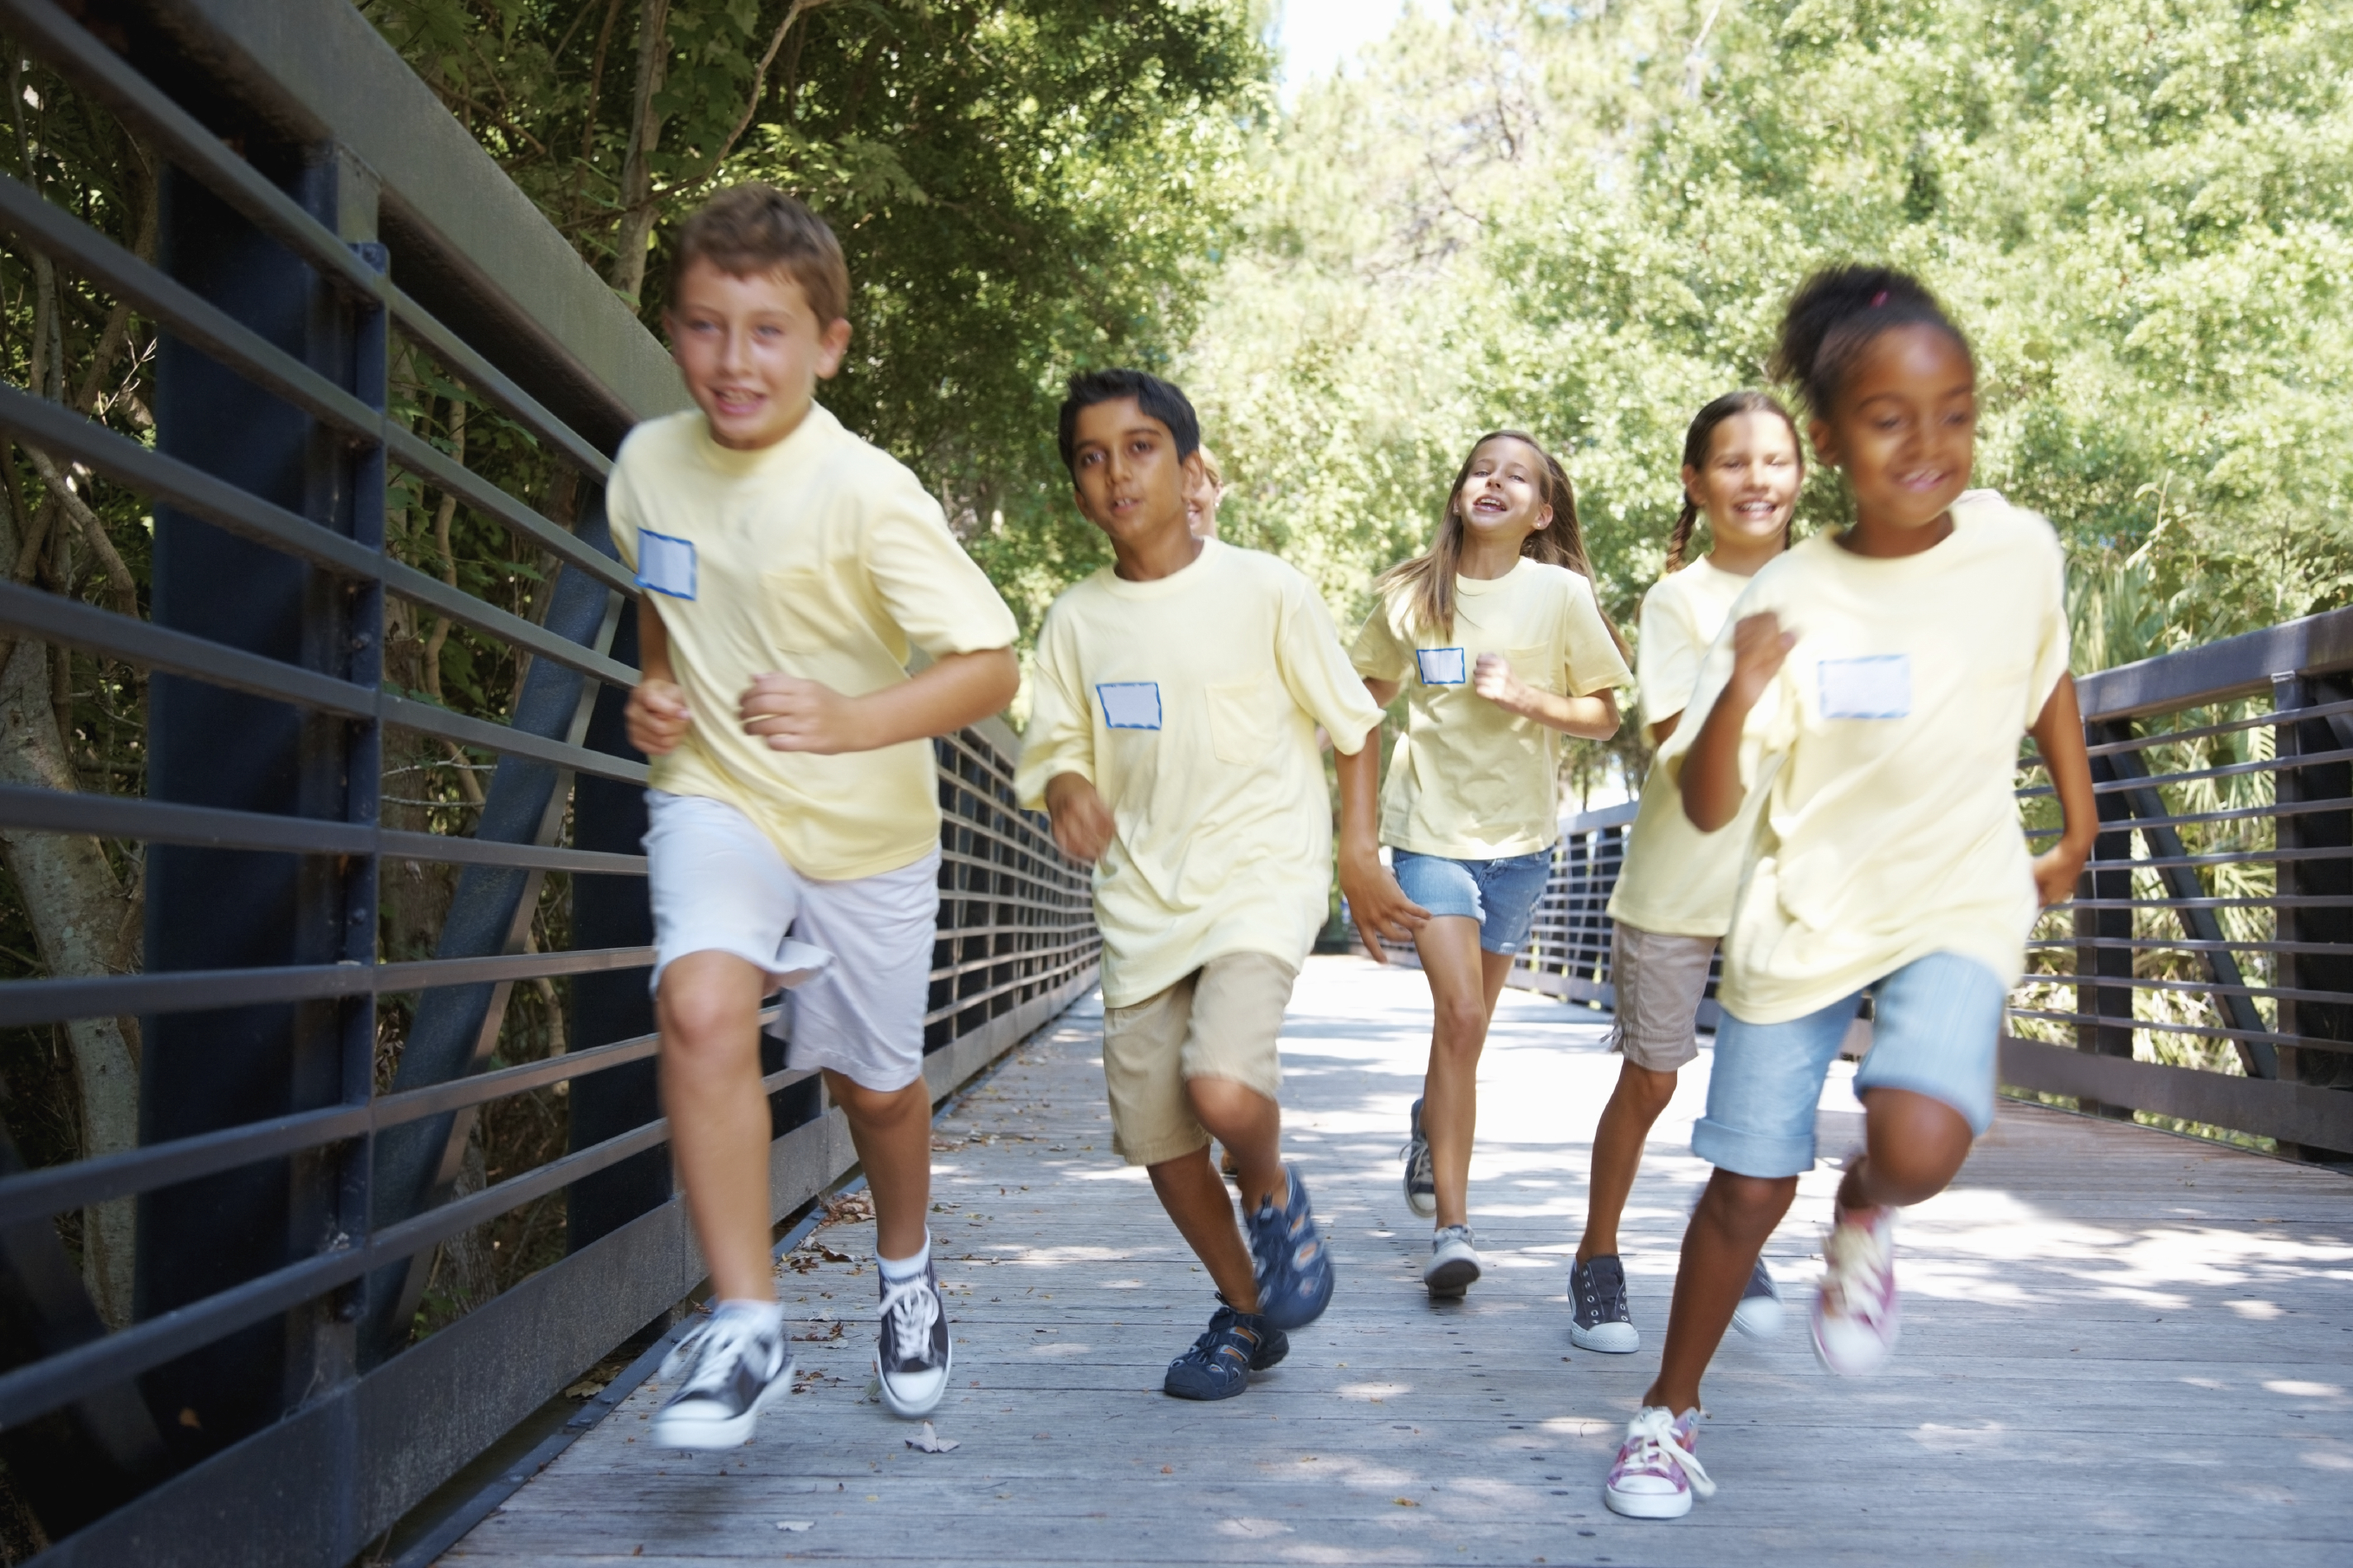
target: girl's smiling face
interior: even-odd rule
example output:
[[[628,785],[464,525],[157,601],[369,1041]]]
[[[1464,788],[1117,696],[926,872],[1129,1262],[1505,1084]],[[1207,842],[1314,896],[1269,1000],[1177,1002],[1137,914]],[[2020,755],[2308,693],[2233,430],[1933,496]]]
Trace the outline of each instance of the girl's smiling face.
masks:
[[[1687,492],[1706,515],[1711,531],[1719,543],[1778,546],[1792,513],[1802,479],[1802,462],[1788,422],[1770,412],[1748,411],[1724,419],[1713,431],[1704,468],[1684,468],[1683,476]]]
[[[1909,324],[1884,331],[1863,347],[1842,382],[1831,418],[1812,420],[1810,433],[1823,459],[1843,469],[1857,503],[1857,546],[1876,554],[1875,543],[1894,544],[1898,536],[1933,528],[1932,534],[1907,548],[1926,549],[1949,531],[1945,512],[1968,486],[1973,461],[1977,414],[1974,365],[1965,348],[1950,333],[1925,324]]]
[[[1552,522],[1552,509],[1544,500],[1544,458],[1525,443],[1505,436],[1484,441],[1472,458],[1467,473],[1454,498],[1454,510],[1465,529],[1466,540],[1508,545],[1515,553],[1521,541]]]

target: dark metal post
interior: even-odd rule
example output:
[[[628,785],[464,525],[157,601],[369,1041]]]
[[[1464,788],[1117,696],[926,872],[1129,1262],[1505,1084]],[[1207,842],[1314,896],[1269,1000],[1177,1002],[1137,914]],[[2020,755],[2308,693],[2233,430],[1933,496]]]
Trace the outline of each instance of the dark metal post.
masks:
[[[575,1251],[667,1201],[672,1190],[669,1152],[658,1148],[587,1176],[567,1189],[567,1247]],[[660,1115],[653,1060],[623,1065],[575,1082],[569,1097],[569,1147],[577,1151],[644,1124]],[[580,948],[647,945],[654,940],[647,883],[643,878],[577,875],[572,879],[573,941]],[[578,1047],[583,1048],[651,1033],[656,1025],[646,970],[580,974],[572,984]],[[635,784],[582,775],[575,787],[574,842],[579,848],[639,854],[648,824],[643,790]],[[623,716],[628,692],[607,687],[599,691],[584,743],[592,750],[643,761],[628,742]],[[613,658],[634,668],[638,658],[637,608],[624,608],[611,650]]]
[[[2284,860],[2278,866],[2277,937],[2289,949],[2279,955],[2279,983],[2284,989],[2347,994],[2353,989],[2353,908],[2296,905],[2293,897],[2343,899],[2353,892],[2353,809],[2283,814],[2274,819],[2280,849],[2336,849],[2338,854],[2323,858]],[[2353,764],[2333,762],[2282,767],[2276,774],[2276,800],[2282,805],[2345,800],[2353,795]],[[2284,1047],[2278,1053],[2278,1075],[2284,1080],[2353,1091],[2353,1052]],[[2278,1005],[2281,1034],[2353,1042],[2353,1008],[2345,1002],[2282,1000]],[[2274,733],[2280,759],[2353,748],[2353,724],[2342,714],[2279,724]],[[2353,690],[2347,679],[2290,677],[2274,678],[2274,709],[2281,714],[2346,699]],[[2329,1164],[2353,1161],[2353,1152],[2284,1142],[2280,1152]],[[2295,951],[2317,944],[2331,944],[2334,952]]]
[[[152,1143],[320,1106],[364,1102],[373,1089],[374,1001],[366,998],[174,1015],[142,1021],[142,1139]],[[373,858],[273,855],[157,845],[147,855],[145,953],[150,971],[375,962],[375,867]],[[377,812],[379,738],[374,725],[319,716],[277,702],[158,674],[150,689],[150,790],[160,800],[370,824]],[[145,1194],[140,1203],[136,1314],[144,1320],[359,1236],[365,1226],[366,1152],[347,1144]],[[381,590],[342,582],[166,507],[156,507],[153,621],[374,689],[381,678]],[[382,450],[359,447],[164,333],[158,349],[155,405],[159,449],[367,546],[384,539]],[[385,368],[382,314],[336,295],[305,265],[192,181],[167,168],[162,189],[161,249],[166,269],[184,284],[376,407],[384,406]],[[255,1326],[156,1370],[144,1382],[183,1461],[220,1447],[353,1375],[349,1291]],[[248,156],[323,223],[381,264],[373,181],[332,149],[248,144]]]
[[[2133,951],[2126,944],[2134,932],[2130,909],[2078,909],[2073,916],[2075,936],[2085,941],[2076,949],[2076,973],[2086,980],[2119,982],[2112,984],[2079,984],[2076,987],[2076,1012],[2102,1020],[2116,1017],[2120,1023],[2087,1022],[2076,1025],[2078,1050],[2128,1058],[2133,1055],[2133,994],[2126,984],[2132,977]],[[2129,805],[2121,795],[2106,792],[2096,796],[2098,818],[2105,826],[2096,837],[2090,860],[2079,882],[2080,897],[2102,900],[2122,900],[2131,898],[2132,834]],[[2093,745],[2132,739],[2132,724],[2127,721],[2086,723],[2086,740]],[[2087,1112],[2118,1120],[2131,1120],[2132,1109],[2085,1100],[2081,1106]],[[2109,756],[2090,759],[2094,784],[2114,783],[2119,775]]]

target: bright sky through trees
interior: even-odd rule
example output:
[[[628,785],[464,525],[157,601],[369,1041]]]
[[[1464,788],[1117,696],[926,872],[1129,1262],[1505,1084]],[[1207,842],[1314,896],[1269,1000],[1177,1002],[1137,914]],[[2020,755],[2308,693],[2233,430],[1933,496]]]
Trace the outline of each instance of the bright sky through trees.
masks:
[[[1388,33],[1406,9],[1406,0],[1284,0],[1277,36],[1282,89],[1287,101],[1314,78],[1333,74],[1342,61]]]

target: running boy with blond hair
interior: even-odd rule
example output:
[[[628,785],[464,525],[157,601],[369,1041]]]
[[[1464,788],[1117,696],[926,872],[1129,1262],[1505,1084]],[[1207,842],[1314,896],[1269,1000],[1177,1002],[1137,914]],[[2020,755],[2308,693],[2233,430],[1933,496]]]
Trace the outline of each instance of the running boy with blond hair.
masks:
[[[792,984],[787,1065],[821,1070],[830,1099],[844,1110],[875,1201],[881,1306],[876,1367],[885,1405],[902,1417],[928,1414],[944,1392],[951,1353],[928,1236],[930,1102],[922,1065],[922,1026],[936,922],[940,820],[930,739],[1001,710],[1018,689],[1012,616],[910,470],[847,430],[812,395],[839,366],[850,336],[848,269],[835,235],[799,201],[749,184],[717,195],[682,229],[665,327],[695,409],[640,425],[624,443],[607,489],[613,537],[645,593],[638,608],[642,676],[626,708],[630,742],[651,758],[647,853],[655,931],[660,1088],[678,1171],[711,1275],[715,1310],[664,1363],[671,1392],[651,1427],[655,1447],[714,1448],[747,1442],[762,1408],[790,1389],[793,1368],[771,1268],[770,1110],[761,1089],[758,1018],[764,995]],[[912,678],[905,668],[915,647],[934,661]]]
[[[1314,730],[1320,723],[1341,753],[1355,753],[1380,719],[1312,584],[1279,559],[1197,536],[1187,527],[1186,491],[1200,480],[1198,418],[1178,388],[1141,372],[1116,369],[1072,376],[1059,436],[1080,510],[1110,539],[1115,563],[1070,589],[1051,607],[1039,635],[1032,712],[1016,784],[1024,805],[1047,808],[1064,852],[1095,863],[1095,907],[1103,940],[1104,1068],[1117,1150],[1147,1171],[1160,1201],[1217,1286],[1221,1300],[1204,1334],[1167,1369],[1166,1392],[1192,1400],[1232,1397],[1288,1352],[1285,1332],[1320,1316],[1333,1293],[1333,1271],[1299,1174],[1281,1162],[1278,1037],[1296,975],[1326,917],[1330,879],[1331,809]],[[1235,1158],[1248,1242],[1207,1150],[1213,1135]]]

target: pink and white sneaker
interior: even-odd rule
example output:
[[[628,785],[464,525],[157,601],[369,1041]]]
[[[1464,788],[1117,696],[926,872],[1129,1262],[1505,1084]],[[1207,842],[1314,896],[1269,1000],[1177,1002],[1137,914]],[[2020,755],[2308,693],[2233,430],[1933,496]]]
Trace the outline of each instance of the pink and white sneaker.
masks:
[[[1900,1303],[1894,1271],[1894,1209],[1885,1207],[1859,1212],[1840,1207],[1825,1246],[1827,1267],[1810,1313],[1811,1338],[1820,1361],[1832,1373],[1860,1376],[1878,1370],[1894,1352],[1900,1331]]]
[[[1716,1489],[1694,1454],[1699,1412],[1694,1408],[1678,1417],[1664,1406],[1646,1406],[1631,1420],[1605,1484],[1605,1502],[1609,1510],[1630,1518],[1671,1519],[1687,1515],[1695,1497],[1712,1497]]]

